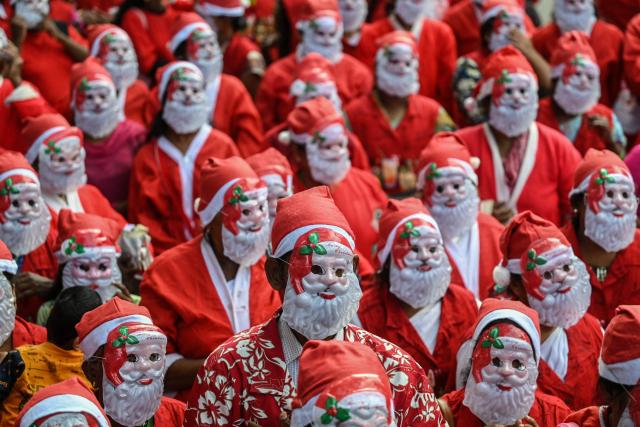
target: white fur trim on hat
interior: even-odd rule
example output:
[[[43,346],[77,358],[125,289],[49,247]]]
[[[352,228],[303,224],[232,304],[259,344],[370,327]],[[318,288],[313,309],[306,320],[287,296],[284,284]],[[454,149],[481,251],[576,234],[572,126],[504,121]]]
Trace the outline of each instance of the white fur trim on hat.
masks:
[[[501,287],[508,287],[510,283],[511,279],[511,272],[504,266],[501,264],[499,264],[494,267],[492,274],[492,277],[495,284]]]
[[[426,214],[422,213],[417,213],[408,216],[399,221],[394,227],[387,238],[384,247],[379,251],[377,255],[380,265],[383,265],[386,261],[391,251],[396,234],[398,229],[403,223],[412,219],[421,219],[425,221],[435,229],[439,233],[440,233],[439,229],[435,220],[430,216]]]
[[[34,163],[35,160],[37,160],[40,148],[40,147],[45,140],[53,135],[58,132],[62,131],[67,128],[63,126],[56,126],[47,130],[40,135],[32,144],[29,148],[25,156],[30,163]]]
[[[5,104],[9,104],[15,102],[19,102],[38,98],[39,94],[33,86],[27,82],[22,82],[19,86],[14,89],[11,93],[4,101]]]
[[[98,422],[100,427],[109,427],[110,425],[101,410],[91,401],[82,396],[70,394],[52,396],[41,401],[34,405],[22,418],[19,427],[29,427],[35,424],[36,421],[47,416],[62,412],[79,413],[86,413],[94,417]]]
[[[169,82],[170,76],[179,68],[187,68],[193,71],[202,76],[200,69],[195,65],[189,62],[184,61],[180,61],[169,65],[162,75],[160,81],[158,95],[161,103]]]
[[[70,246],[68,245],[74,244],[69,240],[65,240],[61,245],[61,249],[57,252],[55,254],[58,260],[61,264],[73,259],[83,257],[89,257],[101,255],[114,255],[117,257],[121,254],[117,251],[115,246],[111,246],[85,247],[83,252],[79,254],[74,252],[72,255],[66,255],[65,250]]]
[[[101,346],[106,344],[109,333],[116,328],[124,323],[135,322],[149,325],[153,325],[152,321],[149,317],[142,315],[130,315],[113,319],[99,325],[88,334],[85,337],[79,344],[80,347],[84,354],[84,360],[87,360],[92,357]]]
[[[311,224],[296,229],[290,232],[282,238],[277,247],[273,252],[272,257],[280,257],[293,250],[294,246],[298,239],[306,233],[317,228],[323,228],[331,230],[343,236],[349,244],[351,251],[355,250],[355,243],[353,237],[343,229],[334,225],[322,224]]]
[[[208,225],[213,220],[216,215],[222,208],[224,204],[224,196],[227,190],[234,184],[239,180],[239,178],[235,178],[229,181],[221,187],[210,201],[207,206],[200,210],[200,205],[201,199],[197,199],[195,209],[197,211],[203,225]]]
[[[3,272],[12,274],[16,274],[18,269],[17,263],[12,259],[12,260],[5,259],[1,259],[0,262],[0,271]]]
[[[281,175],[277,174],[266,174],[259,177],[267,184],[271,183],[275,183],[283,185],[288,192],[292,192],[292,175],[287,175],[286,182],[284,182]]]
[[[130,40],[128,33],[122,29],[117,27],[113,27],[106,29],[97,36],[94,40],[93,44],[91,45],[90,56],[96,57],[98,55],[102,39],[110,32],[117,32],[123,34],[126,38]]]
[[[1,174],[0,175],[0,183],[9,177],[17,175],[24,176],[34,181],[39,188],[39,180],[37,175],[32,171],[28,169],[18,168],[14,169],[11,169]]]
[[[636,385],[640,383],[640,358],[633,359],[628,361],[610,364],[606,364],[600,356],[599,361],[599,375],[604,378],[618,384],[629,385]]]
[[[169,43],[169,47],[172,53],[177,49],[180,44],[189,38],[194,31],[200,27],[207,27],[207,24],[203,22],[194,22],[183,27],[173,36]]]
[[[206,2],[199,2],[195,4],[195,9],[200,15],[207,16],[217,16],[238,17],[243,16],[245,11],[245,6],[240,6],[232,8],[225,8]]]
[[[587,176],[578,186],[572,189],[569,193],[569,198],[570,198],[577,194],[581,194],[586,192],[588,188],[591,179],[593,175],[593,173]],[[629,182],[635,187],[633,179],[625,174],[616,173],[612,173],[608,175],[617,179],[620,178]]]

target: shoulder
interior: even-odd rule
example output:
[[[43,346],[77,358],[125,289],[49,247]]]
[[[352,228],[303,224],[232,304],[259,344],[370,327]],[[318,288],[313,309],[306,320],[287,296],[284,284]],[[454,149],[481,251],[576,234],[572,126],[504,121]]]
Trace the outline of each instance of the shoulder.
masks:
[[[164,276],[168,270],[175,272],[177,268],[183,269],[185,265],[190,265],[194,268],[194,263],[201,258],[200,248],[201,236],[192,240],[180,244],[164,252],[155,258],[153,262],[145,274],[145,279],[153,276],[157,274]]]
[[[349,184],[356,184],[356,186],[361,184],[370,188],[372,192],[377,194],[380,190],[382,192],[378,178],[369,171],[360,169],[358,168],[352,167],[343,182],[348,185],[346,186],[339,185],[338,188],[342,187],[346,189]]]
[[[236,146],[230,136],[223,132],[217,129],[211,128],[210,132],[207,138],[207,145],[211,145],[220,151],[230,148],[237,152]]]
[[[275,316],[264,323],[256,325],[244,331],[234,335],[218,346],[208,357],[205,362],[205,367],[210,369],[216,366],[222,366],[226,370],[230,370],[231,366],[230,361],[248,357],[257,350],[262,351],[274,349],[279,343],[274,342],[274,337],[279,337],[277,325],[277,317]]]
[[[364,291],[360,304],[358,314],[363,322],[363,326],[368,330],[372,330],[367,324],[372,323],[384,322],[384,318],[386,317],[386,303],[382,286],[379,280],[374,280],[371,286],[368,286]]]
[[[560,398],[544,393],[540,392],[536,392],[535,399],[537,404],[543,413],[548,413],[552,412],[561,413],[565,412],[565,416],[571,412],[568,407]],[[560,422],[564,417],[564,416],[558,421]]]
[[[613,114],[613,110],[610,108],[602,104],[598,103],[589,111],[589,114],[595,114],[602,115],[610,119],[612,118]]]
[[[77,189],[78,194],[81,198],[85,197],[98,198],[104,199],[104,196],[98,188],[90,184],[85,184]]]
[[[442,396],[441,399],[445,401],[449,406],[453,413],[455,412],[459,405],[463,402],[466,389],[462,388],[457,390],[450,392]]]
[[[409,103],[414,105],[420,113],[435,114],[437,115],[442,107],[437,101],[429,97],[418,94],[409,96]]]
[[[426,30],[431,35],[437,37],[444,37],[446,38],[453,37],[453,32],[449,25],[443,22],[430,19],[423,19],[423,32]]]
[[[354,325],[349,324],[345,329],[345,341],[360,343],[369,347],[376,353],[388,373],[391,371],[399,371],[407,374],[420,375],[424,375],[424,371],[420,366],[407,352],[396,345],[372,333]]]
[[[600,352],[600,348],[603,338],[603,331],[599,321],[593,316],[587,312],[580,321],[570,328],[566,329],[566,333],[570,340],[574,340],[579,347],[586,352],[590,350],[597,356]]]
[[[234,91],[239,91],[244,88],[243,84],[238,78],[234,76],[229,74],[223,73],[221,76],[220,86],[220,90],[223,90],[223,88],[227,88]]]
[[[360,119],[365,119],[364,115],[362,117],[358,114],[369,109],[371,103],[370,103],[369,99],[370,95],[364,95],[354,99],[345,107],[345,111],[349,116],[350,121],[357,121]]]
[[[539,122],[535,122],[539,133],[538,146],[545,146],[556,151],[562,151],[576,153],[579,157],[579,154],[571,142],[566,137],[566,136],[559,131]]]
[[[468,15],[469,11],[473,12],[471,1],[465,0],[456,4],[447,10],[444,16],[443,22],[444,22],[450,25],[458,18],[463,15]]]
[[[266,79],[271,80],[279,78],[284,76],[290,78],[295,69],[296,65],[295,54],[290,54],[270,64],[267,68],[264,75],[263,82],[265,78]]]
[[[462,139],[465,144],[477,144],[481,141],[485,140],[484,131],[484,126],[481,124],[467,127],[455,131],[456,135]]]
[[[532,40],[538,41],[542,41],[548,38],[554,38],[559,37],[559,30],[556,24],[552,22],[542,27],[538,28],[532,37]]]
[[[335,65],[337,69],[342,69],[349,70],[350,75],[353,75],[354,73],[365,74],[370,74],[369,69],[360,61],[349,54],[343,53],[341,60]]]

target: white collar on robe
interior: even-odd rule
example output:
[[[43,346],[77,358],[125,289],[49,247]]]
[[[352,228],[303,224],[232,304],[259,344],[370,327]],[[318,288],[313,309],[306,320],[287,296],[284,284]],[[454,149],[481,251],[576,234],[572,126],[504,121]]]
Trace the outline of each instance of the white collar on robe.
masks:
[[[556,328],[552,333],[545,341],[541,343],[541,357],[563,382],[565,381],[568,367],[568,358],[569,354],[568,339],[565,330],[562,328]]]
[[[43,193],[42,195],[44,200],[48,207],[49,207],[57,213],[62,209],[69,209],[76,213],[83,213],[84,211],[81,201],[78,194],[77,190],[68,193],[63,197],[59,195],[51,195]]]
[[[125,120],[127,118],[125,117],[126,99],[128,90],[128,86],[119,91],[117,98],[117,101],[120,108],[119,119],[121,121]]]
[[[206,91],[207,103],[209,111],[209,122],[215,126],[214,119],[217,103],[221,81],[221,75],[218,75],[211,83],[207,84]]]
[[[456,266],[464,283],[462,284],[474,294],[475,298],[479,300],[479,273],[480,255],[479,226],[477,220],[469,231],[451,240],[445,240],[445,246],[450,256],[451,260]]]
[[[439,329],[442,310],[442,300],[441,300],[432,305],[423,308],[411,317],[410,321],[414,328],[418,333],[429,352],[433,354],[437,343],[437,337]]]
[[[483,128],[491,153],[494,171],[496,193],[498,202],[506,202],[509,207],[517,213],[517,203],[525,185],[532,171],[536,161],[539,133],[535,120],[529,127],[528,134],[527,144],[522,162],[512,194],[507,186],[502,159],[497,142],[488,124],[484,123]]]

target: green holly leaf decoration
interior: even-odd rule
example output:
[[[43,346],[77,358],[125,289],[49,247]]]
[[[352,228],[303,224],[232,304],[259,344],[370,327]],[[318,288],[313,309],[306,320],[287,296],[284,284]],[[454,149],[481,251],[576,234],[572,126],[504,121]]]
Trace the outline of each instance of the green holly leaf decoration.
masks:
[[[530,271],[534,270],[537,266],[543,265],[547,263],[547,260],[543,257],[537,256],[537,254],[535,250],[534,249],[530,249],[527,254],[528,258],[528,261],[526,265],[526,271]]]
[[[85,76],[81,81],[79,88],[80,93],[81,92],[84,92],[89,89],[89,83],[87,78]]]
[[[304,245],[299,250],[300,255],[311,255],[315,253],[319,255],[326,255],[327,251],[325,247],[319,243],[319,236],[317,232],[309,234],[308,240],[308,244]]]
[[[242,202],[245,203],[249,201],[248,197],[244,192],[241,186],[236,186],[233,191],[233,196],[229,201],[229,203],[234,204]]]
[[[503,69],[499,78],[498,81],[499,84],[503,85],[507,83],[511,83],[513,81],[512,80],[507,69]]]
[[[404,230],[400,235],[401,238],[406,239],[412,237],[418,237],[421,235],[420,233],[415,227],[412,221],[408,221],[408,222],[404,224]]]
[[[494,295],[498,295],[503,293],[507,290],[507,286],[496,284],[495,283],[493,289]]]
[[[502,341],[498,338],[499,334],[498,327],[491,329],[485,340],[482,341],[481,346],[484,348],[488,348],[492,346],[498,349],[503,349],[504,345]]]
[[[335,418],[340,422],[344,422],[350,419],[350,414],[349,409],[338,406],[338,401],[333,397],[328,397],[325,406],[326,411],[321,417],[321,424],[330,424]]]
[[[309,242],[315,244],[317,244],[319,241],[319,234],[316,232],[312,233],[311,233],[308,239]]]
[[[313,93],[317,91],[317,87],[311,82],[307,82],[305,85],[304,94],[306,95],[310,93]]]
[[[4,181],[4,188],[0,189],[0,195],[3,196],[7,196],[11,194],[18,194],[21,192],[16,188],[15,188],[13,184],[13,179],[9,178]]]
[[[504,345],[500,339],[498,338],[496,338],[493,343],[493,346],[498,349],[504,349]]]
[[[322,143],[326,141],[326,137],[322,135],[319,131],[316,131],[314,134],[311,142],[315,144],[318,143]]]
[[[428,165],[429,172],[426,178],[430,180],[441,177],[441,173],[437,171],[437,166],[435,162],[433,162]]]
[[[582,54],[579,53],[575,55],[575,56],[571,62],[572,65],[577,66],[585,66],[585,64],[584,59]]]
[[[608,171],[604,168],[599,171],[599,176],[596,180],[597,185],[602,185],[606,182],[607,183],[614,183],[615,179],[611,176],[610,176]]]
[[[192,34],[192,38],[194,41],[198,41],[206,38],[210,35],[208,33],[200,29],[196,29]]]
[[[45,152],[47,154],[54,154],[52,153],[58,154],[62,151],[61,150],[60,148],[56,146],[56,142],[55,140],[51,140],[47,142]]]
[[[497,338],[499,333],[498,328],[494,328],[490,331],[489,336],[490,337],[495,339]]]
[[[82,254],[85,253],[85,249],[83,244],[77,243],[77,241],[76,237],[72,236],[69,240],[69,244],[65,250],[65,254],[69,256],[73,254],[74,252],[78,254]]]
[[[138,344],[139,340],[134,336],[130,335],[129,332],[128,327],[123,326],[118,329],[119,337],[112,342],[112,347],[118,348],[127,344]]]

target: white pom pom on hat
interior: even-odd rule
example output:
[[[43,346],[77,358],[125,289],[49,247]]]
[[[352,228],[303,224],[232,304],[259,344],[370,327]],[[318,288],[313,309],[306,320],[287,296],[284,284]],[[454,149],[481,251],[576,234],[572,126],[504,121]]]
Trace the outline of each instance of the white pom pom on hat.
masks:
[[[510,283],[511,279],[511,273],[506,267],[501,264],[499,264],[493,268],[493,279],[496,285],[503,287],[508,287]]]

